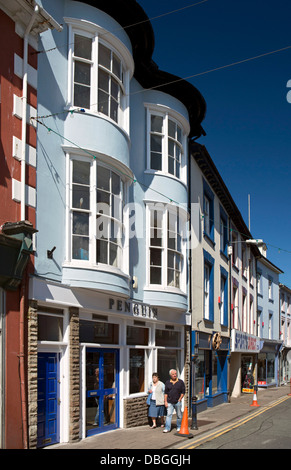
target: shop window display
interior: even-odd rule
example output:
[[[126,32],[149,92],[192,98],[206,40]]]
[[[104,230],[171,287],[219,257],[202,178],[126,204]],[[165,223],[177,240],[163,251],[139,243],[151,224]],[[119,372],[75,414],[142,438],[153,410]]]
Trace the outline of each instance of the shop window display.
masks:
[[[145,351],[142,349],[131,349],[130,352],[129,361],[130,383],[130,391],[129,389],[130,394],[144,392],[145,390]]]
[[[199,400],[210,397],[223,392],[226,386],[224,382],[226,379],[225,374],[226,354],[218,354],[213,351],[200,349],[195,364],[194,394],[197,398]]]
[[[264,386],[269,384],[275,382],[275,354],[271,353],[262,353],[258,355],[258,385]]]
[[[169,378],[169,369],[173,369],[177,370],[178,376],[180,375],[180,366],[179,368],[180,360],[180,351],[173,349],[158,349],[158,353],[157,368],[159,372],[159,376],[161,381],[165,383]]]
[[[254,389],[254,362],[252,357],[250,356],[243,356],[242,359],[241,367],[242,379],[242,392],[247,393],[253,393]]]
[[[195,383],[194,387],[195,393],[194,393],[199,399],[203,399],[204,397],[209,395],[210,375],[209,365],[210,363],[210,351],[203,351],[199,351],[197,360],[195,364]]]
[[[113,324],[102,322],[96,322],[90,321],[80,320],[80,342],[94,343],[101,344],[118,344],[119,326],[118,324]]]
[[[63,337],[63,317],[51,315],[44,315],[38,314],[38,341],[62,341]]]
[[[217,364],[217,357],[215,353],[213,353],[212,356],[212,395],[213,395],[218,392],[218,383]]]

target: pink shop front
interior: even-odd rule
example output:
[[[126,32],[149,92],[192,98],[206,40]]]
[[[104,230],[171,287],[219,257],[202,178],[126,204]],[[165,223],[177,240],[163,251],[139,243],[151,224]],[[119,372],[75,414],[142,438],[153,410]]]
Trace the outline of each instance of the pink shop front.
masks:
[[[261,341],[259,337],[233,329],[231,337],[231,347],[230,370],[230,392],[231,396],[236,397],[243,393],[254,393],[254,387],[257,383],[258,372],[258,357],[261,347]]]

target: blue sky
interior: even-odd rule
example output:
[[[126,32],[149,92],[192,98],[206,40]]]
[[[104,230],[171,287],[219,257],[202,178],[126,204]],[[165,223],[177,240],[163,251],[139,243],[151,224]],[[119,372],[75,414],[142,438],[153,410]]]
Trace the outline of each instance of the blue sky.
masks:
[[[291,287],[291,103],[287,103],[287,83],[291,78],[291,48],[218,70],[209,72],[214,69],[291,46],[291,0],[206,0],[197,5],[153,20],[156,16],[194,4],[194,0],[138,0],[150,19],[155,33],[155,48],[153,59],[161,69],[183,78],[200,74],[187,80],[199,89],[207,102],[207,113],[202,125],[208,135],[199,139],[199,143],[205,145],[220,173],[245,221],[248,225],[248,193],[251,201],[251,233],[254,238],[262,238],[268,247],[267,258],[285,273],[279,276],[281,282]]]

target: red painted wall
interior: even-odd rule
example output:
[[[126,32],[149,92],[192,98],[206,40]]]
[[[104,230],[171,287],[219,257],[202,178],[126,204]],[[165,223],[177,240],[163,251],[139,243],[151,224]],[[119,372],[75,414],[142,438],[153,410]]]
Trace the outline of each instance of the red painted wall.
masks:
[[[0,43],[6,45],[0,49],[0,89],[1,93],[0,118],[0,226],[6,222],[15,222],[20,220],[20,203],[12,200],[12,178],[21,181],[21,163],[12,156],[13,147],[13,135],[21,140],[21,120],[13,115],[13,95],[22,96],[22,80],[14,74],[14,53],[23,58],[23,40],[15,32],[15,23],[0,9]],[[16,292],[6,291],[6,311],[5,324],[6,335],[5,368],[6,372],[5,383],[5,449],[23,449],[23,437],[21,393],[19,367],[20,339],[20,303],[22,292],[20,287]],[[36,169],[26,165],[26,184],[35,187],[36,179]],[[36,148],[36,131],[28,124],[27,129],[27,142]],[[35,107],[37,103],[37,91],[28,85],[28,103]],[[26,207],[26,218],[35,226],[35,208]],[[32,54],[33,49],[29,46],[28,57],[29,64],[37,68],[37,54]],[[27,319],[28,282],[26,282],[24,293],[25,299],[25,319]],[[33,258],[32,256],[25,276],[33,271]],[[25,323],[25,353],[27,350],[27,327]]]

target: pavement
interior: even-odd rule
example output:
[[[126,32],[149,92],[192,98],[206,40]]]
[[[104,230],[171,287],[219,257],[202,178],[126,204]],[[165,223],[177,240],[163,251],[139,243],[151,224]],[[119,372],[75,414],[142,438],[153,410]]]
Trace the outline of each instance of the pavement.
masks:
[[[243,417],[255,412],[259,408],[251,406],[254,398],[254,394],[243,394],[239,397],[231,398],[231,402],[222,404],[206,410],[197,414],[197,430],[191,430],[192,418],[188,418],[188,434],[182,436],[177,434],[175,422],[175,417],[173,417],[172,425],[172,429],[170,433],[163,433],[163,428],[159,427],[152,429],[148,426],[141,426],[125,429],[119,429],[88,437],[77,442],[52,445],[45,448],[47,450],[53,449],[56,450],[75,450],[88,449],[109,450],[113,451],[117,449],[144,449],[148,450],[159,449],[177,449],[188,441],[191,435],[193,435],[192,439],[214,430],[228,423],[237,421]],[[289,395],[291,391],[290,384],[277,387],[272,387],[265,389],[259,389],[256,395],[258,404],[261,410],[281,400]]]

